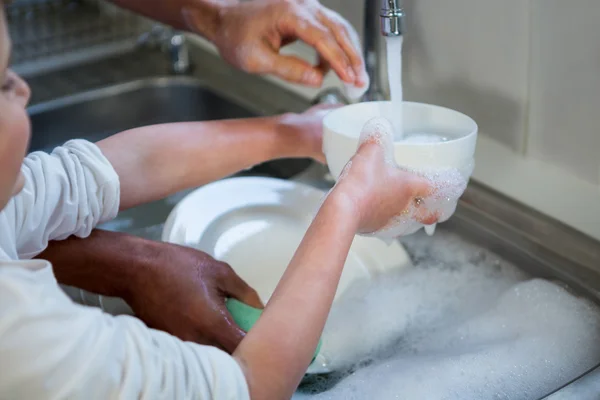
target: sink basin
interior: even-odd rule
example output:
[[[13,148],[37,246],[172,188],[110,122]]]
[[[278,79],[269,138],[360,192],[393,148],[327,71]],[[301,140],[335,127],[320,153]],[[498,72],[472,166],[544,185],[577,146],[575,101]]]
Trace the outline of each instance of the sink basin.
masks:
[[[118,132],[140,126],[172,122],[212,120],[255,117],[256,113],[210,90],[199,80],[188,77],[170,77],[135,81],[79,94],[32,106],[29,110],[32,126],[31,151],[50,151],[55,147],[71,139],[81,138],[96,142]],[[160,225],[164,222],[170,211],[186,191],[163,200],[138,207],[121,213],[116,220],[103,228],[133,233],[152,238],[160,238]],[[304,170],[312,163],[308,160],[280,160],[258,166],[243,174],[270,176],[288,178]]]
[[[118,132],[140,126],[171,122],[194,121],[255,117],[254,113],[203,87],[201,82],[192,78],[159,78],[148,80],[141,80],[80,94],[34,106],[29,109],[32,123],[32,138],[30,147],[32,151],[49,150],[72,138],[84,138],[95,142]]]

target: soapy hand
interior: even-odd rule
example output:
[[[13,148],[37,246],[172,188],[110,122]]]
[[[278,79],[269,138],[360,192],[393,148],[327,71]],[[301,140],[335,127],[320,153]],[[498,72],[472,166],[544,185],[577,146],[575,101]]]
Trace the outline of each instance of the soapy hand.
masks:
[[[423,207],[424,199],[431,195],[434,190],[428,180],[418,175],[398,167],[393,158],[393,145],[392,128],[388,121],[383,119],[378,119],[368,122],[361,136],[360,145],[355,155],[346,166],[340,177],[336,186],[354,205],[360,220],[358,233],[369,234],[390,228],[399,216],[408,215],[422,224],[427,225],[436,223],[439,217],[438,213]]]
[[[253,0],[253,1],[223,5],[218,14],[217,27],[211,35],[206,35],[217,47],[222,57],[234,66],[247,72],[259,74],[273,74],[288,81],[317,87],[321,86],[325,74],[330,66],[344,82],[360,87],[366,84],[366,74],[357,33],[351,25],[338,14],[322,5],[316,0]],[[320,60],[319,65],[314,66],[299,58],[280,54],[280,48],[299,39],[318,50]],[[184,15],[191,30],[202,33],[202,10],[190,8],[184,10]]]
[[[165,244],[147,269],[135,280],[130,292],[124,299],[131,307],[137,316],[150,327],[168,332],[183,340],[220,347],[229,353],[233,352],[246,334],[237,326],[225,305],[225,299],[230,297],[256,308],[263,308],[258,294],[242,280],[228,264],[216,260],[207,254],[190,248]]]

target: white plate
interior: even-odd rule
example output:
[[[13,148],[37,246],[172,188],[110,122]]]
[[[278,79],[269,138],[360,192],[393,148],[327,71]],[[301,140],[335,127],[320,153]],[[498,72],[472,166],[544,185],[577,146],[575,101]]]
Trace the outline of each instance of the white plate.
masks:
[[[162,237],[163,241],[197,248],[228,264],[250,285],[256,289],[264,303],[268,301],[325,196],[325,192],[306,185],[277,179],[257,177],[242,177],[219,181],[200,188],[186,196],[173,210],[166,221]],[[393,268],[401,268],[410,265],[409,257],[402,246],[396,241],[389,246],[378,239],[357,236],[352,244],[335,297],[339,298],[352,283],[361,279],[369,279],[374,275]],[[317,358],[308,373],[327,372],[322,366],[327,361]]]

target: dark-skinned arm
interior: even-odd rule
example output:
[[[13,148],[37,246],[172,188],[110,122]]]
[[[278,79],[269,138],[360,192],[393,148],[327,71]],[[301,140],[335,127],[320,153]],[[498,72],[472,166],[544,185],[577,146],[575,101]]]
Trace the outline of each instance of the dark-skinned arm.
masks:
[[[124,298],[138,317],[151,327],[165,331],[184,340],[213,345],[232,353],[246,334],[234,322],[225,305],[225,297],[232,297],[255,307],[262,307],[259,296],[225,263],[217,261],[207,254],[190,248],[148,240],[123,233],[95,230],[85,239],[73,237],[60,241],[50,242],[49,247],[37,257],[51,261],[57,280],[62,284],[79,288],[102,295]]]

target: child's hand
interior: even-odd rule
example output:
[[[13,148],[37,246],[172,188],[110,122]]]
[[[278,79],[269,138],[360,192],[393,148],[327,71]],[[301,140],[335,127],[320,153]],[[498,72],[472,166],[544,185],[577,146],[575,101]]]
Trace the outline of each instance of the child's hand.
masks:
[[[388,227],[394,218],[410,212],[413,213],[413,218],[425,225],[434,224],[438,219],[438,213],[422,207],[423,199],[431,195],[432,191],[429,181],[417,175],[399,168],[393,160],[391,126],[372,126],[373,130],[367,135],[361,138],[361,144],[356,154],[347,165],[341,175],[336,188],[348,199],[353,203],[360,220],[359,227],[359,233],[372,233]]]
[[[312,158],[322,163],[325,163],[325,157],[322,151],[323,127],[322,125],[323,119],[327,113],[341,106],[339,105],[324,104],[315,106],[300,114],[286,114],[282,116],[280,120],[281,134],[285,135],[290,138],[290,143],[293,148],[293,152],[295,156]]]

